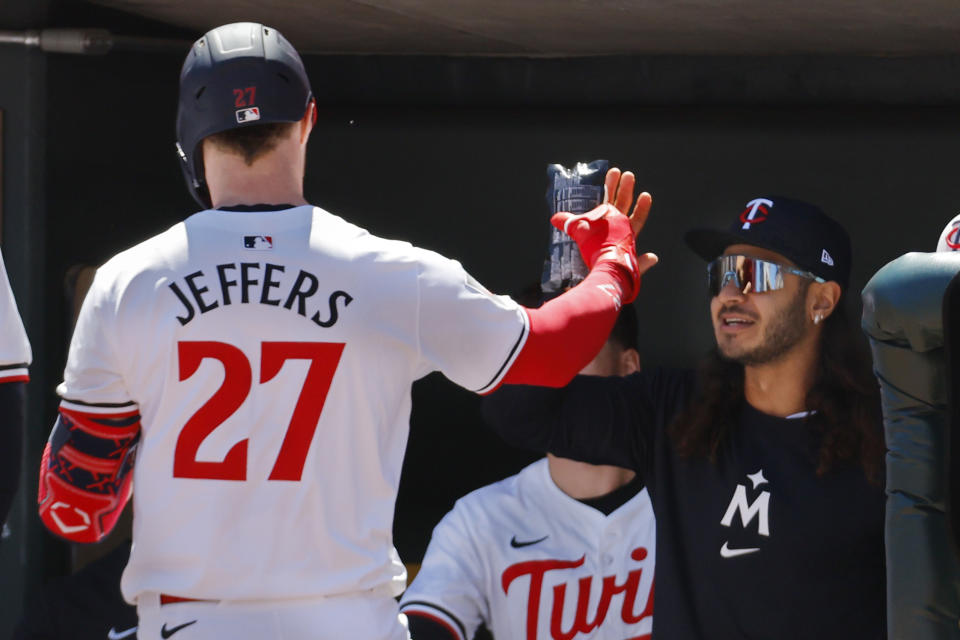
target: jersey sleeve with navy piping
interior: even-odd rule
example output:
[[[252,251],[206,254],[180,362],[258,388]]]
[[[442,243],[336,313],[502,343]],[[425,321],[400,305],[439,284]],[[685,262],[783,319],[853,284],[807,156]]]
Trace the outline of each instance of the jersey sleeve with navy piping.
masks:
[[[489,607],[485,594],[485,565],[480,557],[474,540],[470,534],[471,529],[458,503],[435,527],[421,567],[414,580],[401,599],[401,610],[410,620],[421,617],[445,628],[451,638],[458,640],[471,640],[482,622],[489,622]]]
[[[460,264],[432,252],[420,250],[418,282],[418,338],[421,356],[430,370],[438,370],[455,383],[467,389],[482,393],[495,387],[513,363],[527,336],[528,320],[523,308],[508,297],[493,295],[466,272]]]
[[[61,398],[59,414],[45,449],[41,463],[38,499],[40,517],[52,532],[76,542],[97,542],[112,529],[132,491],[132,469],[140,433],[140,411],[127,392],[123,381],[121,352],[116,343],[116,289],[111,279],[103,277],[102,270],[97,274],[84,301],[71,342],[64,379],[57,390]]]
[[[505,385],[485,398],[482,407],[485,422],[506,441],[514,446],[594,464],[614,465],[636,470],[648,485],[652,480],[654,442],[657,437],[666,437],[663,432],[686,401],[694,381],[693,372],[662,369],[652,369],[621,377],[577,376],[567,387],[560,389],[524,386]]]
[[[9,382],[24,382],[28,380],[28,368],[32,357],[30,345],[10,287],[2,255],[0,255],[0,383]]]

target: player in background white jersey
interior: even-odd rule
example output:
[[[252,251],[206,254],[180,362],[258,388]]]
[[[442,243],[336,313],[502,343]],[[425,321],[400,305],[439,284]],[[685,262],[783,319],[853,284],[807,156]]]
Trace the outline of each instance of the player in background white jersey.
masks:
[[[121,585],[126,600],[138,604],[139,638],[400,639],[408,633],[395,599],[405,584],[405,572],[392,543],[392,520],[410,413],[410,385],[436,369],[461,386],[483,393],[506,381],[556,386],[566,384],[601,348],[622,304],[635,298],[641,274],[657,261],[654,255],[636,256],[630,221],[616,209],[632,198],[633,176],[610,171],[610,202],[581,217],[558,213],[553,223],[568,226],[592,272],[581,285],[539,309],[526,309],[481,287],[458,263],[404,243],[379,238],[305,201],[302,188],[307,143],[316,118],[316,106],[302,62],[293,47],[271,27],[241,22],[211,30],[192,47],[181,73],[177,128],[180,157],[189,189],[206,210],[111,259],[99,269],[79,315],[59,393],[60,414],[42,458],[39,511],[49,529],[74,541],[95,542],[111,529],[132,490],[134,505],[133,548]],[[651,200],[645,193],[633,213],[634,224],[646,218]]]
[[[401,599],[401,611],[408,616],[412,640],[471,640],[482,622],[497,640],[618,640],[648,638],[652,628],[655,540],[655,522],[649,496],[632,471],[613,466],[591,465],[549,455],[515,475],[467,494],[436,526],[418,575]],[[610,338],[598,355],[580,372],[585,375],[627,375],[639,369],[636,314],[630,305],[624,307]]]
[[[23,434],[24,430],[25,388],[28,381],[28,369],[31,359],[31,348],[11,290],[3,259],[0,254],[0,530],[3,528],[19,483]]]

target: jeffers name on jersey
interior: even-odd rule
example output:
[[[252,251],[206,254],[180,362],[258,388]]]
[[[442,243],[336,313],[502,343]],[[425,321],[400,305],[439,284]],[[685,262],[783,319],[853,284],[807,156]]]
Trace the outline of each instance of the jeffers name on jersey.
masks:
[[[308,316],[307,300],[318,293],[320,279],[301,268],[295,279],[282,275],[287,273],[286,267],[280,264],[251,262],[217,264],[208,271],[217,273],[215,278],[201,270],[194,271],[182,278],[184,286],[172,281],[168,286],[183,306],[185,314],[175,317],[181,325],[186,325],[197,316],[197,309],[201,315],[222,306],[227,306],[236,302],[235,294],[239,293],[241,303],[257,302],[264,305],[280,306],[291,311],[296,303],[296,312],[324,328],[332,327],[339,318],[338,300],[342,300],[344,309],[353,301],[353,297],[344,290],[335,290],[327,297],[328,311],[326,318],[322,319],[319,310]],[[219,288],[220,297],[214,297],[211,286]],[[185,294],[185,290],[190,292],[190,298]],[[231,288],[237,290],[231,296]]]

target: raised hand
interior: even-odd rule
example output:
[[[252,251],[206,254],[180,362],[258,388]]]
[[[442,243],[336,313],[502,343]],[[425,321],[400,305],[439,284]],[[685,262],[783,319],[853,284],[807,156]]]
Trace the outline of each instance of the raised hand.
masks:
[[[630,205],[632,201],[636,181],[633,172],[621,172],[619,168],[613,167],[608,170],[605,180],[605,202],[611,204],[624,215],[629,217],[631,227],[635,236],[639,235],[647,220],[652,204],[652,196],[647,192],[641,192],[637,199],[632,212],[630,212]]]

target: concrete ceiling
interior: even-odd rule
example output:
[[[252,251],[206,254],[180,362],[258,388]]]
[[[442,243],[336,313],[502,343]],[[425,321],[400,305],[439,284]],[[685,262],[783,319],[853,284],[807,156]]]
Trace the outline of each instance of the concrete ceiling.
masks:
[[[304,53],[341,53],[560,56],[635,54],[826,54],[893,55],[960,53],[960,2],[954,0],[488,0],[152,0],[92,0],[97,3],[195,31],[198,35],[211,27],[233,21],[259,21],[279,29]]]

